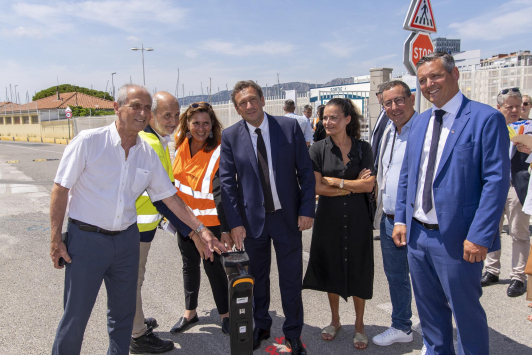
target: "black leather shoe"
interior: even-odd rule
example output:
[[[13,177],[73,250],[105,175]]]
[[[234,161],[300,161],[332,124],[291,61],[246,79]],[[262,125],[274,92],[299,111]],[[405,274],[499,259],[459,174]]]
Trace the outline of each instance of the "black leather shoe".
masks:
[[[526,288],[523,282],[518,280],[512,280],[507,290],[507,295],[510,297],[517,297],[522,295],[526,292]]]
[[[186,330],[190,325],[199,321],[197,314],[189,320],[186,319],[188,318],[182,317],[180,319],[173,327],[170,331],[172,334],[180,333]]]
[[[174,344],[171,340],[163,339],[159,338],[156,334],[153,333],[152,328],[148,328],[148,330],[143,336],[136,338],[131,338],[129,350],[131,354],[142,354],[146,353],[153,354],[157,354],[166,352],[170,351],[174,348]]]
[[[304,347],[300,338],[291,339],[289,338],[285,338],[285,344],[289,350],[290,349],[291,349],[291,353],[295,355],[307,355],[306,349]]]
[[[497,276],[486,271],[482,276],[481,281],[481,286],[483,287],[491,285],[495,283],[499,282],[499,276]]]
[[[158,324],[156,319],[151,317],[147,318],[144,318],[144,324],[146,324],[147,328],[150,328],[155,329],[159,327],[159,324]]]
[[[253,333],[253,350],[257,350],[261,345],[262,340],[266,340],[270,338],[270,330],[264,330],[257,327],[255,327]]]
[[[227,335],[230,335],[230,322],[229,317],[226,317],[222,319],[222,332]]]

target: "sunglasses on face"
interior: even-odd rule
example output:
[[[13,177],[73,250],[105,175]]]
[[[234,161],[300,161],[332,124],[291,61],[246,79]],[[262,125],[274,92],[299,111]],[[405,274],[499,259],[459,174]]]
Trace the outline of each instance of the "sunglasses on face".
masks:
[[[509,93],[510,91],[515,92],[520,92],[519,88],[507,88],[509,89],[504,89],[500,91],[500,94],[505,95]]]
[[[198,102],[196,103],[192,103],[188,106],[191,108],[197,108],[201,106],[209,108],[213,107],[208,103],[204,102]]]

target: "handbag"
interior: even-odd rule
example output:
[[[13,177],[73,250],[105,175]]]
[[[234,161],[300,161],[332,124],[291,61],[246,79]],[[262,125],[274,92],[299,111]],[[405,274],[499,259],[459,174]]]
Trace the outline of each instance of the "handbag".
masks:
[[[375,218],[377,207],[378,186],[376,180],[375,179],[375,183],[372,192],[368,193],[364,193],[364,195],[366,203],[371,224],[373,225]],[[357,145],[359,157],[359,160],[362,161],[362,150],[361,145],[358,140],[355,140]]]

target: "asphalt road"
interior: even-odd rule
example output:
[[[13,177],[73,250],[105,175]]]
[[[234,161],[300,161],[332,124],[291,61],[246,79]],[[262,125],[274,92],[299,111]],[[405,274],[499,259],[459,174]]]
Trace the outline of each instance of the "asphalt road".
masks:
[[[54,269],[49,256],[49,198],[59,160],[37,161],[33,159],[60,159],[65,146],[49,144],[0,141],[0,268],[2,275],[0,282],[0,354],[50,354],[57,325],[62,315],[63,271]],[[221,333],[219,319],[205,274],[203,274],[198,311],[200,322],[182,334],[174,336],[168,332],[184,312],[184,298],[182,287],[181,261],[176,240],[160,230],[152,244],[143,291],[145,314],[157,318],[160,326],[156,331],[159,335],[174,340],[177,349],[167,354],[229,354],[229,338]],[[509,281],[511,244],[508,235],[503,234],[502,276],[500,284],[486,288],[482,301],[489,319],[491,354],[532,354],[532,323],[526,320],[532,309],[528,308],[525,296],[510,298],[505,295]],[[302,338],[310,354],[340,354],[357,353],[352,344],[355,316],[352,302],[341,302],[342,328],[333,342],[324,342],[319,333],[331,321],[326,294],[307,290],[303,294],[305,321]],[[390,324],[391,306],[386,279],[383,270],[379,242],[375,241],[375,269],[374,298],[367,302],[365,317],[366,332],[370,338],[385,330]],[[106,354],[108,342],[106,327],[106,302],[105,287],[102,287],[86,330],[82,354]],[[271,282],[271,314],[273,319],[272,336],[255,354],[278,354],[283,352],[282,339],[282,323],[284,318],[280,300],[276,263],[272,259]],[[371,343],[364,354],[419,354],[423,343],[416,324],[414,342],[406,344],[396,344],[389,347],[379,347]],[[308,259],[311,231],[303,234],[304,259]],[[418,324],[416,307],[413,303],[414,323]]]

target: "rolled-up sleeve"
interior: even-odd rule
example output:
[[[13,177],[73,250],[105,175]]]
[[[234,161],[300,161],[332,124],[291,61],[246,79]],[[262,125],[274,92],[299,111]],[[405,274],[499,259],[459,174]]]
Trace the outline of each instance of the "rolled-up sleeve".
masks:
[[[87,159],[87,148],[85,142],[85,135],[77,135],[66,147],[62,157],[55,177],[54,182],[69,190],[78,180],[85,167]]]
[[[171,181],[167,173],[159,160],[156,156],[152,161],[151,170],[151,175],[149,183],[146,189],[149,195],[152,202],[158,201],[174,195],[176,193],[176,189],[174,185]]]

